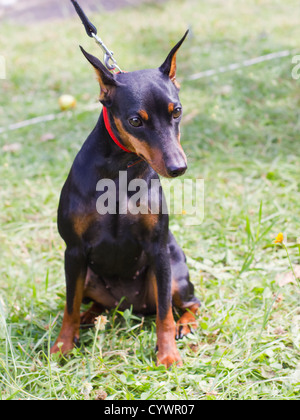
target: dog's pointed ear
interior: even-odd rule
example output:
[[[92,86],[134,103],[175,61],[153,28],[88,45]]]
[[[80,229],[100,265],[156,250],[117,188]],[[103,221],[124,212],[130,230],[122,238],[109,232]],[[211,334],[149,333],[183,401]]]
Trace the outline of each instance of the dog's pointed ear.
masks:
[[[99,82],[101,91],[100,100],[104,105],[109,106],[109,102],[111,102],[112,93],[113,93],[115,89],[119,84],[116,80],[113,74],[103,65],[99,59],[88,53],[80,46],[82,52],[86,58],[94,68],[96,72],[97,78]]]
[[[163,74],[168,75],[172,82],[178,87],[178,85],[176,81],[176,68],[177,70],[176,61],[176,56],[179,49],[185,40],[189,32],[189,30],[187,30],[187,31],[183,37],[175,46],[171,51],[165,61],[159,69]]]

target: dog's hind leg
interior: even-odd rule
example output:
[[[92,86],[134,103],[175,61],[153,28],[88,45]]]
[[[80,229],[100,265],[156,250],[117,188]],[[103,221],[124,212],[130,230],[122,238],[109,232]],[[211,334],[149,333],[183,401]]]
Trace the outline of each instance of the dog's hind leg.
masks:
[[[104,307],[100,304],[94,302],[90,308],[85,312],[81,313],[80,318],[80,328],[88,328],[94,326],[94,325],[96,318],[104,312]]]

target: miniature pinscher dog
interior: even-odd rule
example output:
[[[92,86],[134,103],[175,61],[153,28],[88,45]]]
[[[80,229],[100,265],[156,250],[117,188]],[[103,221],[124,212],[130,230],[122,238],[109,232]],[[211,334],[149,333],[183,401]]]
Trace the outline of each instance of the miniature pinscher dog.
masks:
[[[67,291],[66,303],[61,332],[50,353],[67,353],[78,343],[81,324],[91,324],[104,310],[119,307],[121,311],[131,307],[135,313],[143,315],[156,314],[157,340],[157,363],[169,367],[173,364],[183,364],[176,346],[176,340],[191,332],[197,326],[196,317],[200,302],[194,295],[194,287],[190,281],[186,258],[169,229],[169,215],[162,212],[142,214],[125,214],[118,211],[122,203],[117,200],[115,214],[100,214],[97,210],[97,200],[105,191],[99,192],[96,187],[100,179],[110,179],[119,188],[119,171],[127,171],[128,184],[135,179],[143,179],[150,185],[151,180],[163,177],[174,178],[184,174],[187,169],[187,160],[180,142],[180,124],[182,113],[182,106],[179,99],[179,85],[176,80],[176,55],[188,32],[172,50],[160,68],[123,73],[113,74],[96,58],[81,48],[82,52],[95,69],[101,88],[100,100],[103,110],[96,126],[77,155],[62,191],[58,212],[58,230],[66,244],[65,261],[66,287]],[[81,303],[94,302],[87,312],[80,314]],[[176,325],[173,314],[173,307],[177,308],[182,315]],[[158,196],[159,209],[164,198],[162,191]],[[133,194],[128,192],[128,199]]]

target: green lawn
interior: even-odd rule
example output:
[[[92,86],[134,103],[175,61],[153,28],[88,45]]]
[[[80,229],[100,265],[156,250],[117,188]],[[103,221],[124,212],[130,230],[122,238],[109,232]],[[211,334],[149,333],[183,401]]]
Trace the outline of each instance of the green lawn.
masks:
[[[180,39],[187,27],[191,27],[191,34],[178,55],[178,77],[182,85],[181,96],[186,118],[182,128],[182,140],[189,159],[187,178],[201,177],[205,178],[205,220],[200,226],[186,227],[183,216],[170,219],[172,229],[187,255],[193,281],[202,304],[197,332],[178,343],[185,366],[169,370],[155,366],[155,318],[139,319],[129,311],[109,313],[105,332],[90,330],[82,333],[81,347],[63,361],[49,357],[49,350],[60,329],[65,297],[63,263],[64,245],[57,232],[56,213],[60,191],[76,153],[96,122],[100,110],[87,111],[86,106],[97,101],[98,89],[93,72],[78,48],[79,43],[90,52],[99,55],[100,50],[86,35],[79,21],[53,22],[19,28],[1,22],[0,53],[7,58],[7,80],[0,80],[0,127],[41,115],[59,112],[57,101],[61,94],[70,93],[77,97],[78,109],[54,121],[0,134],[0,395],[2,399],[96,399],[104,393],[111,399],[300,399],[300,289],[296,282],[279,282],[280,274],[291,271],[286,251],[273,243],[279,231],[285,233],[291,262],[295,267],[300,264],[299,240],[300,236],[299,202],[300,178],[299,147],[300,115],[300,81],[292,78],[292,56],[300,53],[299,3],[294,0],[200,0],[172,0],[160,6],[144,6],[93,17],[103,39],[114,51],[120,65],[128,71],[161,65],[173,45]],[[291,56],[197,81],[188,81],[189,75],[285,49],[291,50]]]

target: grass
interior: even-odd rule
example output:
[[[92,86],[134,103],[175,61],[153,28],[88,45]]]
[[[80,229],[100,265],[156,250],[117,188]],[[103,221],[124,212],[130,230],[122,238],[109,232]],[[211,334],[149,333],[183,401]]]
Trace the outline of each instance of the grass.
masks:
[[[78,109],[55,121],[0,134],[0,253],[0,394],[2,399],[97,399],[107,395],[107,399],[300,399],[300,289],[293,281],[280,287],[277,276],[291,270],[286,250],[272,244],[278,233],[285,232],[291,262],[295,267],[299,262],[298,239],[300,235],[299,206],[300,172],[299,157],[300,101],[300,82],[292,79],[292,56],[209,78],[191,82],[187,80],[191,74],[276,51],[288,49],[297,54],[299,36],[298,5],[294,0],[202,1],[174,1],[158,6],[151,5],[94,16],[105,42],[115,51],[119,64],[127,71],[160,65],[171,47],[190,25],[192,34],[178,56],[178,70],[182,88],[181,95],[186,117],[182,130],[183,145],[189,157],[189,177],[203,177],[205,181],[205,220],[199,227],[185,227],[184,216],[171,218],[172,229],[187,255],[193,282],[202,304],[197,332],[177,343],[185,363],[183,367],[169,370],[155,366],[155,318],[140,319],[130,312],[114,311],[106,315],[108,320],[105,331],[90,330],[82,333],[81,348],[62,361],[49,357],[49,349],[60,329],[65,296],[63,265],[64,245],[56,230],[56,211],[60,191],[76,153],[96,122],[99,111],[86,111],[85,106],[97,100],[98,89],[91,70],[78,49],[79,43],[92,53],[99,54],[99,50],[85,35],[78,20],[46,23],[15,29],[14,25],[1,23],[0,53],[6,57],[8,79],[1,82],[0,126],[58,111],[57,98],[64,93],[74,94],[78,101]],[[3,151],[3,146],[17,144],[15,151]]]

